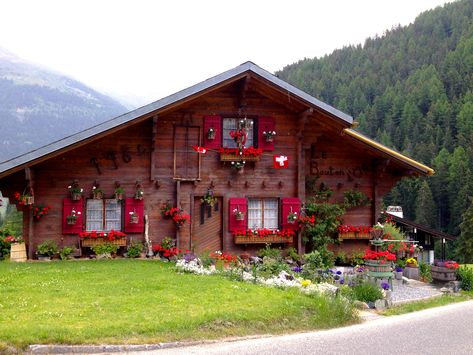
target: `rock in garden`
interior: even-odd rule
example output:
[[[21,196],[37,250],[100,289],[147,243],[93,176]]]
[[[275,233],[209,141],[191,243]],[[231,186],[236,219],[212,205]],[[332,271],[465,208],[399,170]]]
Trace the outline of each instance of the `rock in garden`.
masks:
[[[375,309],[380,310],[385,310],[386,308],[386,301],[383,299],[379,299],[377,300],[376,300],[374,305]]]
[[[450,281],[444,286],[450,289],[454,292],[459,292],[460,290],[460,281]]]
[[[369,305],[366,303],[361,301],[355,300],[353,303],[355,307],[356,308],[361,310],[368,309],[369,309]]]

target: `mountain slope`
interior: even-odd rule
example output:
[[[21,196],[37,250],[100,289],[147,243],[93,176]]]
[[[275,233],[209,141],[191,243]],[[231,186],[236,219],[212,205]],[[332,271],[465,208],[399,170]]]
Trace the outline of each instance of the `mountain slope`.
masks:
[[[284,68],[276,74],[284,80],[352,115],[360,122],[360,131],[427,164],[432,164],[438,173],[427,181],[434,200],[421,194],[429,194],[426,188],[420,188],[422,182],[415,180],[402,182],[386,199],[386,203],[403,205],[408,218],[426,222],[432,226],[457,235],[462,214],[469,206],[468,197],[473,194],[473,83],[473,0],[459,1],[425,12],[418,16],[413,24],[388,31],[381,37],[367,39],[363,45],[346,47],[321,58],[305,59]],[[434,209],[436,218],[426,218],[424,211]]]
[[[70,78],[39,67],[22,60],[7,51],[0,49],[0,161],[3,161],[104,121],[127,111],[125,107],[114,100]]]

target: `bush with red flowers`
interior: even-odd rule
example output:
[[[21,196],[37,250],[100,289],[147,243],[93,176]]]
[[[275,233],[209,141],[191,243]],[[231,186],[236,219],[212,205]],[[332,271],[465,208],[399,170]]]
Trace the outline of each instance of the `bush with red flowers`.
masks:
[[[33,214],[34,220],[39,220],[44,216],[48,214],[51,209],[51,207],[49,206],[45,206],[42,204],[38,204],[40,205],[33,205],[32,211],[33,209]]]

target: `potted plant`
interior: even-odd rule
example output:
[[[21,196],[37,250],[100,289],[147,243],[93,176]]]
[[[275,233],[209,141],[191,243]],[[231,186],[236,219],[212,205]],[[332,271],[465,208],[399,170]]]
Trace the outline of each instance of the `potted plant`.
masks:
[[[97,186],[93,186],[92,190],[92,194],[94,199],[99,199],[97,200],[103,199],[103,190]]]
[[[137,187],[134,195],[134,199],[138,200],[142,200],[144,195],[144,191],[141,187]]]
[[[74,181],[73,184],[69,185],[68,188],[70,194],[73,201],[77,201],[81,200],[82,196],[83,190],[79,185],[77,181]]]
[[[49,210],[52,208],[49,206],[45,206],[42,204],[38,204],[40,205],[34,205],[33,208],[33,217],[35,221],[37,221],[39,220],[44,216],[48,214],[49,214]]]
[[[407,267],[416,268],[418,267],[418,263],[416,259],[414,258],[408,258],[406,261],[406,265]]]
[[[205,204],[209,206],[213,206],[217,200],[213,195],[213,191],[210,189],[208,189],[206,194],[201,198],[201,203]]]
[[[55,241],[47,240],[38,245],[37,248],[37,254],[38,260],[51,260],[51,257],[58,253],[58,247]]]
[[[263,131],[263,136],[265,137],[265,141],[268,143],[272,143],[274,141],[274,137],[276,134],[276,132],[274,131]]]
[[[119,200],[119,201],[123,200],[124,190],[124,188],[120,186],[117,186],[114,191],[115,199]]]
[[[66,223],[69,225],[75,225],[76,222],[79,215],[81,215],[81,212],[79,211],[75,211],[75,209],[72,209],[71,214],[67,216],[66,217]]]
[[[106,243],[102,244],[98,244],[91,247],[91,248],[96,255],[96,259],[101,259],[105,258],[109,259],[115,256],[118,250],[118,246],[114,244],[110,243]]]
[[[207,139],[210,140],[214,140],[216,136],[216,129],[214,128],[209,128],[207,132]]]
[[[129,213],[130,217],[130,223],[133,224],[137,224],[139,222],[139,218],[138,214],[134,211],[130,211]]]
[[[392,262],[396,261],[396,255],[388,251],[380,251],[366,250],[363,259],[365,260],[365,264],[368,270],[372,272],[392,272]]]
[[[403,274],[403,269],[400,265],[396,266],[395,271],[395,279],[398,280],[402,280]]]
[[[233,212],[234,215],[236,220],[238,221],[242,221],[245,219],[245,215],[244,212],[241,211],[237,209],[234,209]]]
[[[75,248],[68,246],[64,246],[59,252],[60,259],[63,260],[67,260],[71,258],[72,254],[73,253]]]
[[[133,240],[127,248],[127,251],[126,256],[129,258],[138,258],[141,254],[142,252],[144,247],[142,243],[138,242],[133,242]]]
[[[288,214],[287,218],[287,222],[291,224],[293,224],[297,221],[298,217],[298,216],[297,212],[292,212],[292,211]]]
[[[382,225],[378,223],[370,230],[370,234],[373,239],[380,239],[384,234],[384,230],[383,225]]]

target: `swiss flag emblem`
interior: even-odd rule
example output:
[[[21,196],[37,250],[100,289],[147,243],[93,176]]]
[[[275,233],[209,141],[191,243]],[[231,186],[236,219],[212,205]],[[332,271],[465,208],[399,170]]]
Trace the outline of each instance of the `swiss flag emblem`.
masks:
[[[289,159],[288,156],[280,155],[273,155],[273,167],[276,169],[283,169],[288,168]]]

